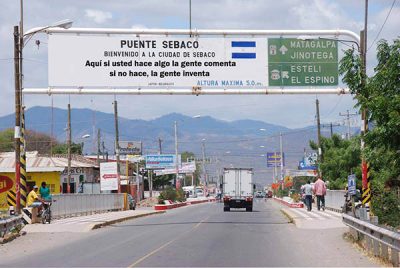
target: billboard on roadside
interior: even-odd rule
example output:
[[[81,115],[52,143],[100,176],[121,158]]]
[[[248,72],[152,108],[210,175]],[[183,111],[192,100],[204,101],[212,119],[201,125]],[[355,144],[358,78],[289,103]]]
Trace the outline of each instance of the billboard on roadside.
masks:
[[[281,153],[279,152],[268,152],[267,155],[267,167],[281,167]],[[285,158],[283,153],[283,157],[282,161],[284,167],[285,165]]]
[[[194,173],[196,170],[196,163],[194,162],[185,162],[180,165],[179,166],[179,174],[181,174]],[[176,173],[176,169],[174,168],[168,168],[160,170],[155,170],[155,172],[157,176],[170,174],[174,174]]]
[[[100,190],[103,191],[114,190],[118,190],[118,177],[117,166],[117,162],[103,162],[105,163],[100,163]]]
[[[138,141],[119,141],[119,145],[120,155],[141,155],[142,153],[142,142]]]
[[[176,166],[176,156],[172,154],[163,154],[161,155],[146,155],[145,158],[146,165],[146,169],[158,169],[171,168],[175,168]],[[180,155],[178,155],[178,166],[180,162]]]

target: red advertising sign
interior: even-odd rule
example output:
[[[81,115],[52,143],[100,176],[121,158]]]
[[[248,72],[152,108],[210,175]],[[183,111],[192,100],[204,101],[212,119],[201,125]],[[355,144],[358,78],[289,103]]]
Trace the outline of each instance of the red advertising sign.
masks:
[[[14,183],[13,184],[13,180],[10,178],[9,177],[0,175],[0,193],[6,192],[12,188]]]

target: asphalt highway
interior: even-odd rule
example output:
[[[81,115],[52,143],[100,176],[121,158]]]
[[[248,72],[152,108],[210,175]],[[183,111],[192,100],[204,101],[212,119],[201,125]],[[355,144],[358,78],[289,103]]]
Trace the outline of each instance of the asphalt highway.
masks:
[[[223,212],[222,204],[214,203],[197,205],[171,210],[164,214],[131,220],[99,229],[72,241],[57,241],[57,244],[48,249],[24,254],[15,259],[6,260],[1,257],[0,266],[37,267],[71,266],[110,267],[158,266],[169,267],[197,267],[234,266],[238,267],[271,266],[377,266],[365,256],[342,238],[345,228],[318,229],[299,229],[281,213],[279,205],[270,200],[256,200],[253,212],[237,211]],[[40,243],[40,238],[34,242]]]

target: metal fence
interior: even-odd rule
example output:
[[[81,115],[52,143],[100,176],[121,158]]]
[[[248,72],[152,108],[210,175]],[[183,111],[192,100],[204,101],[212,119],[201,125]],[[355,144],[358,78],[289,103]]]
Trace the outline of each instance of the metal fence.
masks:
[[[325,198],[325,206],[332,209],[341,211],[345,201],[345,197],[344,196],[346,192],[345,190],[327,190],[327,192]]]
[[[7,234],[9,233],[15,228],[19,225],[22,225],[22,216],[12,216],[12,217],[0,220],[0,237],[2,238]]]
[[[374,255],[382,258],[391,262],[395,268],[399,266],[400,239],[400,233],[383,228],[375,225],[369,222],[363,221],[359,219],[353,217],[343,213],[343,222],[351,228],[352,232],[357,234],[355,238],[359,240],[359,236],[364,236],[366,249]]]
[[[66,217],[111,211],[122,210],[124,209],[124,194],[61,194],[59,195],[53,195],[53,200],[51,209],[53,218],[57,218]]]

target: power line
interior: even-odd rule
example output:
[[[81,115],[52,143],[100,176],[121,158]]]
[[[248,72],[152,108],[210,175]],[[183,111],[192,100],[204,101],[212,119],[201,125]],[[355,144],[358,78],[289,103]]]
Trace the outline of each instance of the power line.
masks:
[[[380,29],[372,43],[367,50],[367,51],[371,49],[371,48],[374,44],[378,38],[381,33],[381,32],[383,29],[390,15],[395,4],[397,0],[393,0],[392,4],[388,13]]]

